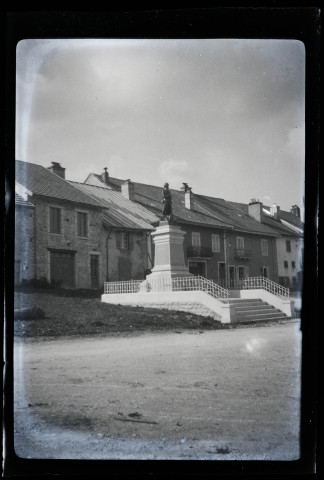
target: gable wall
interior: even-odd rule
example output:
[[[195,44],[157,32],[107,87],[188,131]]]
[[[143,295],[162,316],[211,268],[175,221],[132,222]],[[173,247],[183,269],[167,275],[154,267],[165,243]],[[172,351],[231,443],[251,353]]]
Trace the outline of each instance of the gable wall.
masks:
[[[34,268],[35,264],[34,231],[34,221],[35,215],[34,208],[15,204],[15,251],[14,255],[15,263],[15,281],[18,285],[23,280],[30,280],[35,276],[35,272]]]
[[[50,263],[50,249],[55,249],[67,251],[75,251],[75,288],[91,288],[90,275],[90,254],[99,254],[100,258],[99,263],[99,280],[101,285],[103,281],[102,262],[102,213],[100,210],[82,206],[68,202],[51,199],[45,200],[33,197],[35,208],[35,216],[36,224],[35,228],[36,236],[35,246],[37,258],[36,267],[36,274],[37,278],[45,277],[49,281],[51,280]],[[60,234],[56,234],[50,233],[49,224],[49,206],[61,208],[61,222],[62,228]],[[77,210],[88,213],[88,238],[82,238],[77,236]]]

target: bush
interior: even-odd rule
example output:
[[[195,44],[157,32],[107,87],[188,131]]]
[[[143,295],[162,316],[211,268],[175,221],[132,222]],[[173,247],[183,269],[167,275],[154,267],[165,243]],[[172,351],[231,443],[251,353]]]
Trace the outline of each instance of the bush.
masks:
[[[21,320],[39,319],[45,317],[45,313],[40,307],[36,306],[35,306],[31,308],[25,308],[18,310],[17,309],[14,313],[14,317],[16,321],[18,319]]]
[[[22,279],[21,286],[22,289],[30,288],[37,289],[46,289],[59,288],[62,282],[63,281],[52,281],[50,284],[46,278],[47,277],[42,277],[38,278],[34,277],[33,279],[25,280],[27,279]]]
[[[35,278],[27,280],[26,279],[22,279],[21,287],[26,288],[44,288],[48,289],[52,287],[51,286],[47,279],[45,277],[37,278],[35,276]]]

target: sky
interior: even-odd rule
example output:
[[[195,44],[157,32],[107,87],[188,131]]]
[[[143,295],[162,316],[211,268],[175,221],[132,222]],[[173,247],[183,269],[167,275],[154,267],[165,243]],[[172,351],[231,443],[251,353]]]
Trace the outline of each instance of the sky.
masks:
[[[242,39],[31,39],[18,42],[16,61],[16,159],[49,167],[54,160],[66,169],[66,179],[83,182],[91,172],[100,174],[106,166],[111,176],[161,186],[167,181],[171,188],[180,189],[183,182],[188,183],[193,192],[245,203],[255,198],[268,205],[275,203],[287,211],[296,203],[303,209],[305,154],[305,51],[303,43],[296,40]]]

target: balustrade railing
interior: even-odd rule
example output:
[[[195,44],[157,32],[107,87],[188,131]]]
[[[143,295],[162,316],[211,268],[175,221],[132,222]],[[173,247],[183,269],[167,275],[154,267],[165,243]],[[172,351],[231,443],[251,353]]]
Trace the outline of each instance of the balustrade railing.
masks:
[[[284,287],[277,283],[272,281],[267,278],[262,276],[256,277],[250,277],[244,280],[243,289],[264,289],[275,295],[286,298],[289,298],[290,294],[289,288]]]
[[[236,258],[243,259],[247,259],[251,258],[253,254],[252,251],[253,250],[245,249],[234,249],[234,257]]]
[[[200,276],[189,276],[185,277],[176,277],[172,278],[168,277],[164,277],[147,280],[135,280],[116,282],[104,282],[104,294],[114,294],[133,293],[154,291],[155,292],[178,291],[204,291],[215,298],[224,302],[228,301],[229,294],[228,290],[218,285],[212,281]]]
[[[104,293],[107,294],[115,294],[132,293],[136,293],[140,291],[141,285],[143,282],[143,280],[133,280],[129,281],[106,282],[104,284]]]
[[[210,247],[188,246],[187,249],[187,256],[193,258],[191,257],[202,258],[212,258],[213,255],[212,250]]]

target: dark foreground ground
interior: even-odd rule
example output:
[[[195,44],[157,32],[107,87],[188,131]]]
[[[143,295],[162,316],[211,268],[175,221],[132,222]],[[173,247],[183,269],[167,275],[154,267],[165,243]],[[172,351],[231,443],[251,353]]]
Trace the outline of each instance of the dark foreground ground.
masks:
[[[27,308],[34,309],[35,315],[29,314],[27,319],[24,311],[16,315],[15,328],[15,338],[66,337],[77,337],[105,335],[113,336],[138,334],[145,332],[158,332],[182,329],[206,329],[210,330],[222,328],[220,323],[211,318],[203,317],[183,312],[171,312],[167,310],[148,309],[141,307],[131,307],[101,303],[100,293],[96,295],[90,292],[81,292],[57,291],[47,292],[42,290],[38,291],[15,292],[15,310]]]
[[[144,333],[163,332],[173,332],[181,330],[196,330],[206,331],[224,329],[243,328],[244,325],[230,325],[222,324],[210,317],[205,317],[184,312],[138,307],[131,307],[101,303],[101,292],[85,291],[79,291],[35,289],[15,292],[15,310],[21,312],[16,314],[14,325],[15,339],[21,339],[36,338],[41,339],[65,337],[79,337],[104,335],[115,336],[136,335]],[[26,314],[25,308],[31,309]]]
[[[275,460],[296,460],[299,454],[301,334],[298,320],[240,328],[224,329],[214,323],[212,329],[208,319],[186,314],[129,309],[125,317],[125,307],[102,305],[98,299],[80,298],[35,293],[38,306],[45,311],[45,317],[32,320],[16,320],[14,376],[15,384],[15,447],[18,455],[31,458],[124,459]],[[33,296],[19,294],[20,307],[35,303]]]

